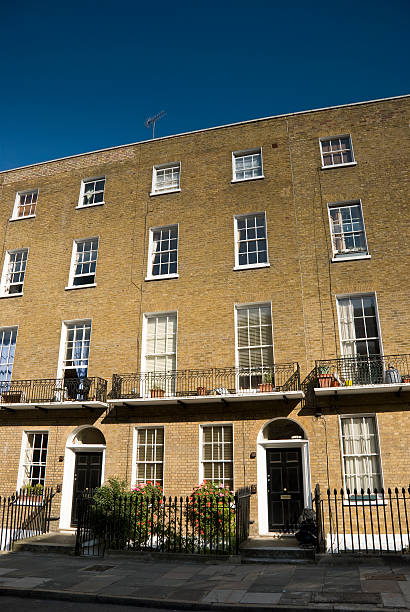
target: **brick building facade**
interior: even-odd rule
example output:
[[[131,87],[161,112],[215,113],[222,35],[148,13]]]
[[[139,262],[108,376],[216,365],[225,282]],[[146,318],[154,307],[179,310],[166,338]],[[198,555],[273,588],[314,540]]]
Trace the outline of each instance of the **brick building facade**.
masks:
[[[186,495],[205,477],[235,488],[257,484],[251,507],[255,533],[268,533],[287,526],[303,506],[308,506],[313,485],[368,489],[408,484],[409,467],[410,344],[408,330],[410,291],[406,280],[409,262],[408,147],[403,134],[409,123],[407,96],[262,119],[128,145],[0,172],[0,222],[2,237],[1,322],[0,495],[30,484],[61,485],[60,528],[73,526],[73,491],[118,476],[131,484],[148,479],[160,480],[167,495]]]

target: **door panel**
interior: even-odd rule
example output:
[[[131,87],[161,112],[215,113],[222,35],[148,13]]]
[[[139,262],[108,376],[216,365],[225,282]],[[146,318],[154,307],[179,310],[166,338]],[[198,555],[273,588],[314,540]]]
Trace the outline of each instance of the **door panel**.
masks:
[[[267,469],[268,509],[269,531],[282,530],[291,530],[296,527],[297,522],[304,506],[302,464],[301,449],[266,449]]]
[[[102,461],[102,452],[90,453],[84,453],[78,452],[76,456],[74,475],[73,497],[72,508],[71,525],[75,526],[77,523],[77,500],[81,493],[94,490],[101,485]]]

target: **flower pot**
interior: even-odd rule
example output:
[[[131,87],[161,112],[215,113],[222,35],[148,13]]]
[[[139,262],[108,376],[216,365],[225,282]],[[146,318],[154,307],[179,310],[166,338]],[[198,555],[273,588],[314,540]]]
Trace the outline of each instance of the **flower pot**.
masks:
[[[24,398],[23,397],[23,392],[19,391],[12,392],[13,391],[9,392],[4,392],[1,397],[3,403],[21,403]]]
[[[151,398],[163,398],[165,395],[165,390],[161,389],[151,389]]]
[[[272,392],[273,388],[273,387],[272,383],[262,383],[258,385],[259,392]]]
[[[200,396],[205,396],[207,392],[207,389],[204,387],[201,386],[197,387],[197,395]]]
[[[319,387],[330,387],[332,386],[333,376],[330,374],[322,374],[318,376]]]
[[[332,383],[332,387],[340,387],[340,382],[337,380],[333,380]]]
[[[402,382],[405,383],[410,383],[410,375],[404,375],[402,378]]]

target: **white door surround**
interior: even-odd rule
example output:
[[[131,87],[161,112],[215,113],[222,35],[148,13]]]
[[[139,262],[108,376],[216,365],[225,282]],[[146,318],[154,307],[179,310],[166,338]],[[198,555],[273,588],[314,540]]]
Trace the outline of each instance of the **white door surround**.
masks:
[[[292,448],[301,448],[304,503],[304,507],[312,507],[309,450],[309,443],[305,430],[297,421],[283,417],[278,417],[266,422],[259,432],[257,439],[257,478],[259,535],[269,535],[268,506],[267,475],[266,448]],[[283,420],[292,421],[304,432],[305,439],[268,439],[264,437],[264,432],[269,424],[279,419]]]
[[[88,429],[98,429],[90,425],[83,425],[75,429],[68,437],[66,445],[64,461],[64,469],[61,500],[59,528],[64,530],[71,529],[71,516],[73,496],[74,477],[74,473],[76,456],[76,452],[102,452],[102,460],[101,485],[104,481],[105,463],[105,456],[106,444],[81,444],[76,441],[76,437],[81,430]]]

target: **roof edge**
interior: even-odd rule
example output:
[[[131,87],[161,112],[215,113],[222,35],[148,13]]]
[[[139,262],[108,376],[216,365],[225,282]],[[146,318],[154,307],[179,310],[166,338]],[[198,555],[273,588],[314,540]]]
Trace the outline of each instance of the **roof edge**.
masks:
[[[335,109],[389,101],[399,99],[410,98],[410,94],[404,94],[402,95],[351,103],[301,111],[297,111],[292,113],[287,113],[248,120],[206,128],[179,133],[152,139],[143,140],[126,144],[118,145],[81,153],[75,154],[22,166],[0,171],[0,175],[19,170],[43,165],[65,160],[123,148],[176,138],[198,133],[205,132],[243,125],[275,119],[319,112]]]

